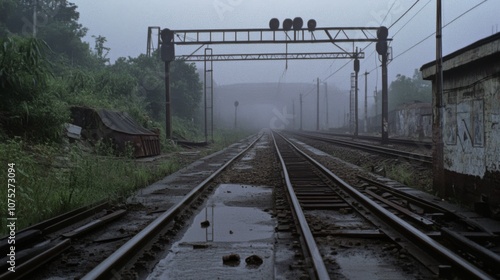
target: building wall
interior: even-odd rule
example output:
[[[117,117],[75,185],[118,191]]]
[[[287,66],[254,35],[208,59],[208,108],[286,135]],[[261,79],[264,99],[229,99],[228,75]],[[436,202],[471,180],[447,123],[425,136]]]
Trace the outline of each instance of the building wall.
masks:
[[[500,217],[500,33],[496,33],[444,57],[443,62],[443,107],[438,109],[439,99],[435,85],[436,69],[435,61],[423,65],[421,69],[423,78],[433,81],[433,118],[434,166],[433,170],[434,188],[442,197],[454,199],[470,205],[478,206],[482,213],[489,214],[496,217]]]
[[[500,211],[500,184],[498,178],[500,178],[500,86],[499,66],[491,62],[496,60],[480,60],[457,69],[448,70],[444,76],[443,95],[444,101],[443,132],[444,182],[446,188],[445,192],[446,196],[456,198],[466,203],[487,202],[493,212]]]
[[[499,122],[500,116],[500,77],[490,74],[484,67],[480,69],[468,68],[464,71],[446,74],[444,81],[444,127],[443,131],[444,151],[444,168],[451,171],[483,178],[487,171],[500,171],[498,164],[500,160],[500,126]]]

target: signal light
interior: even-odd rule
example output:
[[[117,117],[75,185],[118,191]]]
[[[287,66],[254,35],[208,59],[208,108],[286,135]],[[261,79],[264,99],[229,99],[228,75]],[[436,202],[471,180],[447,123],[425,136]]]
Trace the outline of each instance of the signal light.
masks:
[[[310,31],[314,31],[316,28],[316,21],[314,19],[310,19],[312,20],[309,20],[307,24],[309,32]]]
[[[359,59],[356,58],[354,61],[354,70],[355,72],[359,72],[360,68],[360,63]]]
[[[269,25],[270,29],[274,31],[278,30],[280,25],[280,21],[276,18],[272,18],[269,23]]]
[[[388,30],[387,27],[383,26],[381,26],[381,27],[377,29],[377,37],[378,41],[376,44],[376,50],[379,55],[387,55],[388,46],[387,45]]]
[[[295,17],[293,21],[293,29],[295,30],[299,30],[301,29],[303,25],[303,21],[302,18],[298,17]]]
[[[292,29],[293,27],[293,30],[302,30],[304,23],[303,19],[300,17],[295,17],[293,20],[289,18],[286,18],[283,22],[283,27],[282,25],[283,30],[288,31]],[[280,25],[280,21],[276,18],[272,18],[269,22],[269,26],[270,30],[274,31],[279,30]],[[316,29],[316,22],[314,19],[310,19],[307,23],[307,27],[308,31],[315,31]]]
[[[169,61],[174,61],[175,59],[175,48],[173,42],[174,36],[174,32],[169,29],[166,28],[161,31],[161,38],[162,42],[161,47],[160,53],[161,51],[161,59],[166,62]]]
[[[288,18],[284,20],[283,23],[283,29],[287,31],[290,30],[291,30],[293,23],[293,21],[289,18]]]

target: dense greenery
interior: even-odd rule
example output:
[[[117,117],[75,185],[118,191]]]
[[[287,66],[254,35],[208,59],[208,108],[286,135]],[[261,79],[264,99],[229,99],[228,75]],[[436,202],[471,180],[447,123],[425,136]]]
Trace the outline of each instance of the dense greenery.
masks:
[[[116,201],[128,196],[139,187],[143,187],[180,168],[177,158],[167,158],[155,163],[141,163],[128,158],[116,158],[107,146],[100,150],[107,150],[108,155],[104,156],[86,152],[81,145],[64,145],[64,155],[61,155],[61,145],[31,144],[19,139],[13,139],[0,144],[0,161],[2,165],[0,172],[1,178],[7,178],[7,163],[14,163],[15,177],[15,213],[18,218],[17,227],[22,228],[78,207],[91,204],[104,199]],[[5,219],[1,219],[0,235],[5,234],[7,228]],[[7,200],[1,198],[0,205],[1,211],[7,211]],[[7,194],[6,188],[2,188],[0,194],[5,198]]]
[[[391,82],[389,87],[388,98],[389,111],[393,110],[404,104],[409,104],[417,102],[421,102],[430,103],[432,100],[432,93],[431,82],[423,80],[420,72],[416,68],[413,75],[411,78],[404,75],[398,74],[395,80]],[[377,100],[377,104],[382,104],[382,95],[380,90],[376,95]]]
[[[110,49],[105,46],[106,38],[102,36],[94,36],[95,44],[93,50],[82,39],[88,31],[78,23],[79,14],[75,5],[65,0],[39,0],[24,1],[0,0],[0,36],[0,84],[2,103],[0,107],[0,135],[26,137],[33,141],[42,142],[48,140],[53,141],[60,138],[63,123],[70,121],[68,107],[75,105],[104,108],[129,112],[139,122],[149,127],[163,127],[165,98],[164,71],[163,63],[158,58],[141,55],[136,58],[119,58],[112,66],[107,56]],[[201,98],[201,85],[194,65],[176,61],[171,68],[171,83],[173,110],[174,116],[190,120],[194,118]],[[36,29],[33,23],[33,16],[35,9],[37,17]],[[34,38],[33,29],[37,30]]]
[[[87,30],[78,23],[79,16],[76,5],[64,0],[0,0],[0,166],[0,177],[7,178],[7,164],[15,163],[16,214],[20,228],[71,209],[103,199],[117,200],[128,195],[133,191],[180,168],[179,160],[172,156],[150,163],[139,163],[131,158],[131,154],[116,158],[114,152],[102,144],[92,147],[85,142],[69,143],[62,135],[64,123],[71,121],[70,107],[75,105],[126,111],[140,123],[148,128],[159,128],[164,136],[165,103],[164,64],[155,55],[121,58],[112,63],[107,56],[109,50],[104,36],[93,36],[95,43],[92,48],[82,40]],[[199,127],[195,122],[201,98],[201,86],[195,65],[176,60],[171,66],[171,83],[174,135],[200,141]],[[221,145],[214,145],[206,152],[221,148],[242,135],[225,132],[215,140]],[[163,137],[163,151],[178,149]],[[33,31],[33,13],[37,10],[36,35]],[[0,222],[0,235],[6,232],[5,219]],[[0,209],[7,209],[7,199],[1,199]],[[1,188],[0,196],[7,198],[7,188]]]

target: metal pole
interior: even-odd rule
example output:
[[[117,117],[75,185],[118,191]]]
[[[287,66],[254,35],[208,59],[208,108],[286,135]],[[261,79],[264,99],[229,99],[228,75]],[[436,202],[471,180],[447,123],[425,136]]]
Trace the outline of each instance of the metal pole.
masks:
[[[316,129],[318,132],[320,128],[319,123],[319,78],[317,78],[317,106],[316,110],[317,116]]]
[[[292,116],[293,114],[292,123],[292,129],[295,130],[296,126],[296,122],[295,107],[295,101],[293,98],[292,103],[292,111],[293,109]]]
[[[325,86],[325,91],[326,107],[326,129],[329,130],[329,112],[328,95],[327,82],[324,82]]]
[[[303,126],[302,127],[303,121],[302,122],[303,117],[301,116],[303,116],[302,111],[303,113],[302,106],[302,102],[303,104],[302,98],[302,94],[300,94],[300,128],[299,128],[302,132]]]
[[[355,129],[354,136],[357,137],[358,135],[358,73],[359,73],[358,69],[355,69],[355,100],[354,104],[355,108]]]
[[[444,113],[443,88],[442,49],[442,11],[441,0],[437,0],[436,41],[436,108],[433,129],[435,145],[434,156],[434,180],[433,184],[437,189],[440,196],[445,197],[446,196],[444,174],[444,145],[442,137],[442,131],[444,127],[444,119],[443,121]]]
[[[207,108],[207,51],[205,48],[204,67],[204,130],[205,142],[208,142],[208,133]]]
[[[367,120],[367,114],[368,109],[367,102],[367,75],[369,74],[365,69],[365,93],[364,110],[364,131],[366,134],[367,130],[367,125],[368,127]]]
[[[166,120],[166,137],[167,139],[171,139],[172,134],[171,115],[171,108],[170,87],[170,61],[165,61],[165,90]]]
[[[234,129],[238,128],[237,127],[237,106],[235,106],[235,114],[234,125]]]
[[[388,84],[387,61],[387,56],[388,58],[387,52],[386,52],[381,55],[382,61],[381,67],[382,69],[382,141],[381,139],[382,144],[387,144],[388,142]]]

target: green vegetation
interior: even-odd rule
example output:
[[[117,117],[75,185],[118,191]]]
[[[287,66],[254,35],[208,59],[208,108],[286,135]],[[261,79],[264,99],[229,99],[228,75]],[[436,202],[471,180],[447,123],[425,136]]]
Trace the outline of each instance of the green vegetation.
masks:
[[[410,104],[416,102],[423,102],[428,103],[432,102],[432,93],[431,82],[423,80],[420,72],[416,68],[412,77],[407,77],[404,75],[399,74],[396,76],[396,80],[392,81],[389,87],[388,98],[389,112],[404,104]],[[377,103],[375,104],[382,104],[382,95],[380,90],[376,95]]]
[[[18,219],[18,227],[22,228],[64,212],[105,199],[116,201],[128,196],[135,190],[174,172],[180,168],[176,158],[169,158],[156,163],[141,163],[129,158],[119,158],[109,155],[103,156],[84,152],[82,148],[76,145],[64,145],[64,155],[60,153],[61,145],[31,145],[19,139],[14,139],[0,145],[0,161],[2,165],[0,172],[1,178],[7,178],[7,163],[15,163],[15,185],[16,215]],[[0,199],[0,206],[3,212],[7,210],[7,199]],[[5,234],[6,226],[6,220],[2,218],[0,234]],[[1,197],[7,197],[7,191],[3,187]]]
[[[149,129],[158,128],[162,137],[162,151],[167,152],[179,149],[164,137],[165,105],[164,65],[156,55],[120,58],[112,64],[107,56],[109,50],[104,36],[91,36],[96,40],[93,48],[82,40],[88,31],[78,23],[79,15],[76,5],[65,0],[0,0],[0,100],[0,177],[6,179],[8,163],[15,163],[16,214],[20,228],[80,206],[104,199],[119,200],[136,190],[180,168],[179,162],[174,156],[152,163],[140,163],[126,155],[116,157],[114,152],[102,145],[91,147],[84,143],[67,143],[62,135],[64,123],[70,122],[70,106],[84,106],[128,112],[137,121]],[[199,113],[202,86],[195,65],[176,60],[171,66],[171,83],[173,110],[173,132],[175,136],[192,140],[201,140]],[[222,132],[211,149],[218,149],[239,138],[241,133]],[[0,208],[4,214],[7,208],[7,199],[0,199]],[[2,198],[7,198],[7,189],[2,187],[0,194]],[[1,234],[5,231],[5,219],[1,219]],[[35,29],[33,22],[34,10],[38,19]]]

